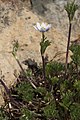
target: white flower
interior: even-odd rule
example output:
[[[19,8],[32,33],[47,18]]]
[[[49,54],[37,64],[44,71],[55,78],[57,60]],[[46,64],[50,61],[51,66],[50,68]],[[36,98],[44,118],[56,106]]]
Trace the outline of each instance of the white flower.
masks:
[[[41,24],[37,22],[36,26],[34,26],[35,29],[41,32],[45,32],[49,30],[51,28],[51,24],[41,23],[43,24]]]

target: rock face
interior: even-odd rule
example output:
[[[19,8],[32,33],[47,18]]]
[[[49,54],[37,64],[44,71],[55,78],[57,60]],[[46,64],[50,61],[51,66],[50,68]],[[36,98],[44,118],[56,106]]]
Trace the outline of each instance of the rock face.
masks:
[[[2,72],[2,73],[5,77],[5,83],[9,86],[15,82],[16,80],[14,73],[15,69],[19,74],[20,69],[17,63],[12,54],[12,43],[14,40],[19,42],[20,46],[19,50],[18,51],[18,57],[21,63],[25,60],[29,58],[35,59],[39,64],[41,61],[40,48],[39,44],[41,40],[41,33],[35,30],[33,27],[36,23],[37,22],[42,22],[44,21],[52,24],[52,27],[50,31],[49,31],[45,34],[47,37],[51,42],[51,46],[49,46],[46,52],[47,55],[48,53],[49,59],[55,59],[59,61],[65,62],[65,54],[66,50],[68,25],[68,20],[66,12],[64,9],[64,4],[66,4],[67,0],[32,0],[33,4],[33,8],[31,10],[29,0],[15,0],[11,2],[10,1],[10,0],[3,0],[1,1],[0,2],[0,68]],[[73,28],[72,41],[80,32],[80,28],[79,30],[80,24],[80,19],[79,17],[80,13],[80,9],[76,12],[73,24]],[[0,95],[0,104],[2,104],[3,103],[2,98]],[[57,57],[55,58],[54,57],[57,53]],[[80,0],[77,0],[77,4],[79,1]],[[22,64],[24,68],[26,67]]]
[[[63,31],[63,35],[64,33],[67,37],[68,25],[68,19],[67,14],[64,8],[64,7],[67,3],[69,1],[70,3],[70,0],[32,0],[34,5],[34,11],[36,11],[39,15],[43,16],[42,15],[46,18],[46,20],[53,24],[53,27],[56,28],[61,31],[61,34]],[[79,8],[76,12],[73,23],[72,30],[72,36],[74,36],[75,38],[75,35],[78,36],[76,35],[80,34],[80,6]],[[79,5],[80,5],[80,0],[75,0],[75,3]]]

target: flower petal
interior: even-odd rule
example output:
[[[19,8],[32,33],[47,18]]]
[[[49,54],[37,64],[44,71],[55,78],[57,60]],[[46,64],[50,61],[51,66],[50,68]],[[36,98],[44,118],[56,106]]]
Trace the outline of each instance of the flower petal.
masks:
[[[39,22],[38,21],[36,25],[38,30],[41,30],[41,26]]]
[[[36,26],[34,26],[35,29],[41,32],[45,32],[49,30],[51,28],[51,24],[45,25],[47,24],[43,22],[40,26],[40,23],[38,22],[37,21]]]
[[[37,30],[39,29],[35,26],[32,26]]]
[[[51,24],[48,24],[46,27],[46,31],[47,31],[51,28]]]

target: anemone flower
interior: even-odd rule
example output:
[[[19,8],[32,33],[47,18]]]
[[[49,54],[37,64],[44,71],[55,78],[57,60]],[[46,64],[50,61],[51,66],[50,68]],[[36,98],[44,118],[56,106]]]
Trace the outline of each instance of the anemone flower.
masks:
[[[36,26],[34,26],[35,29],[41,32],[46,32],[51,28],[51,24],[48,24],[44,23],[40,24],[38,21],[36,24]]]
[[[46,80],[46,72],[45,67],[46,63],[45,65],[45,59],[44,54],[46,49],[50,44],[52,42],[48,42],[50,41],[45,39],[47,39],[44,34],[46,32],[51,28],[51,24],[47,24],[43,22],[41,25],[38,21],[34,27],[37,31],[41,32],[42,36],[40,44],[41,49],[40,47],[40,50],[42,59],[43,71],[43,79]]]

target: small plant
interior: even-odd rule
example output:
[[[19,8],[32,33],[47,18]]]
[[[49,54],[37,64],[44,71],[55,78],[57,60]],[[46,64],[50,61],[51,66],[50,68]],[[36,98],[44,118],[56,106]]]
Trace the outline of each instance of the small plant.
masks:
[[[45,107],[44,108],[44,115],[45,115],[47,119],[58,119],[59,118],[58,111],[56,109],[56,105],[54,101],[51,101],[50,104]]]
[[[23,115],[20,117],[20,120],[34,120],[33,117],[34,114],[29,110],[25,108],[24,107],[21,111]]]
[[[41,32],[42,36],[40,44],[41,49],[40,47],[40,50],[42,59],[43,71],[43,78],[45,81],[46,77],[46,75],[45,71],[46,73],[45,68],[45,59],[44,55],[45,51],[47,48],[51,43],[49,40],[48,41],[44,34],[44,32],[46,32],[51,28],[51,24],[45,25],[47,24],[43,23],[40,25],[40,23],[37,23],[36,26],[34,26],[35,29]]]
[[[76,103],[73,103],[70,108],[71,120],[79,120],[80,118],[80,104]]]
[[[70,45],[71,31],[72,23],[75,13],[78,8],[78,5],[75,4],[75,0],[74,1],[70,3],[68,2],[66,6],[65,5],[65,9],[68,15],[69,21],[69,25],[68,38],[67,46],[66,57],[65,70],[65,75],[67,71],[68,59],[69,49]]]
[[[79,73],[79,70],[78,70],[80,66],[80,45],[74,45],[72,44],[70,48],[71,52],[72,50],[73,55],[71,57],[76,69],[77,73]]]
[[[33,87],[34,88],[36,89],[36,87],[34,83],[30,80],[30,77],[29,79],[25,70],[24,70],[17,56],[17,52],[19,47],[19,45],[18,41],[14,41],[13,48],[13,49],[12,53],[17,62],[23,73],[27,80]]]
[[[31,101],[32,101],[34,94],[34,90],[30,84],[25,81],[24,81],[20,83],[16,89],[18,93],[18,94],[23,100],[28,102]]]
[[[58,76],[62,74],[63,72],[64,74],[64,65],[61,63],[56,61],[52,61],[52,62],[47,63],[46,68],[46,72],[47,76],[52,76],[50,77],[54,76]]]

